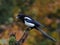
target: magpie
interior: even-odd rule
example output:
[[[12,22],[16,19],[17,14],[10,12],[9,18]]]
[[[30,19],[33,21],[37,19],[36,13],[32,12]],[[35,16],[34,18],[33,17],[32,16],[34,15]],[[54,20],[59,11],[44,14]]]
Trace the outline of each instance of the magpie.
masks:
[[[23,23],[28,27],[32,29],[34,28],[41,32],[43,35],[45,37],[53,41],[57,41],[56,40],[43,31],[43,30],[39,27],[43,25],[41,24],[37,21],[35,20],[31,17],[27,15],[22,13],[23,14],[19,14],[15,17],[18,19],[22,21],[22,23]]]

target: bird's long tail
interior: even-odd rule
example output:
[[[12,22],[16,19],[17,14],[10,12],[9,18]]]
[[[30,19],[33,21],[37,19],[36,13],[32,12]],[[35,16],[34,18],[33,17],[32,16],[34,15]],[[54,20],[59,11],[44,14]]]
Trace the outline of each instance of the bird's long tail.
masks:
[[[52,37],[50,36],[41,29],[38,27],[35,28],[40,31],[43,35],[45,37],[51,40],[56,42],[56,40]]]

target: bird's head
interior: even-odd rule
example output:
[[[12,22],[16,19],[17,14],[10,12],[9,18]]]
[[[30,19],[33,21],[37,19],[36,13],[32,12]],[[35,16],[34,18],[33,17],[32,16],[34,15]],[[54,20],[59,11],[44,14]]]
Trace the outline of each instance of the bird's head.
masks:
[[[23,14],[18,14],[16,18],[21,19],[22,17],[23,19],[25,15]]]
[[[23,21],[25,16],[25,14],[18,14],[16,17],[17,20],[19,21],[19,20]]]

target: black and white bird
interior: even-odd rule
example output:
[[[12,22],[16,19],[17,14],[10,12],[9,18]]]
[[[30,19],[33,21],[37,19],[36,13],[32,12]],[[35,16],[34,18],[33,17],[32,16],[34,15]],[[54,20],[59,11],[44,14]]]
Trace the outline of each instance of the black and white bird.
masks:
[[[54,40],[52,41],[57,41],[55,39],[50,36],[42,30],[41,31],[40,26],[43,24],[41,24],[29,16],[24,14],[19,14],[16,18],[21,20],[22,22],[23,23],[27,26],[32,29],[34,28],[41,32],[43,35],[49,39]]]

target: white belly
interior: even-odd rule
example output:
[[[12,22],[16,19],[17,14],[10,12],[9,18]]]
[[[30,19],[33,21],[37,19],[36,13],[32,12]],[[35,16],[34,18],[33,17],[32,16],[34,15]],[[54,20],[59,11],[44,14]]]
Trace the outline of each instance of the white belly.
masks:
[[[25,21],[25,25],[29,27],[34,27],[35,25],[35,24],[27,22],[28,21]]]

